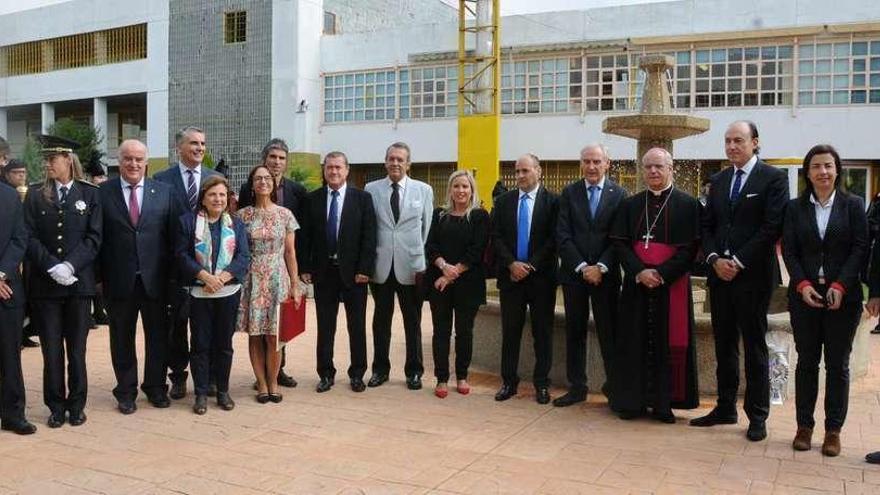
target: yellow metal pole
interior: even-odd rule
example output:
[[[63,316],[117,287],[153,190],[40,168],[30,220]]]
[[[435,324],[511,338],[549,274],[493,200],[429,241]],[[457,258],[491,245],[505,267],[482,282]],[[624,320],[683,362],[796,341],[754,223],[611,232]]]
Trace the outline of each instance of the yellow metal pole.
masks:
[[[458,119],[458,169],[470,169],[475,175],[479,197],[482,201],[485,208],[491,209],[492,203],[491,192],[500,176],[500,75],[501,71],[500,56],[500,0],[492,0],[492,26],[467,27],[468,12],[475,13],[475,9],[470,9],[471,4],[476,6],[476,0],[459,0],[459,62]],[[492,33],[492,55],[488,57],[469,56],[467,48],[467,34],[490,28]],[[476,77],[480,66],[492,71],[490,78],[482,78],[491,80],[491,111],[484,113],[478,113],[474,102],[479,91],[486,88],[475,87],[475,83],[481,78]],[[466,67],[473,68],[471,76],[464,75]]]

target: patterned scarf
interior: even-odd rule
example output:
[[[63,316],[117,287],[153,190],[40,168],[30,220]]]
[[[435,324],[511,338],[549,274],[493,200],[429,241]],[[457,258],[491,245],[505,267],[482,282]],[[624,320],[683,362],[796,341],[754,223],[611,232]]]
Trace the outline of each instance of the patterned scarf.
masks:
[[[219,273],[227,267],[232,259],[236,248],[235,235],[232,218],[228,213],[224,212],[221,217],[220,251],[218,255],[216,267],[212,270],[211,265],[213,258],[213,246],[209,223],[205,212],[200,210],[197,215],[195,229],[195,257],[205,270],[213,274]]]

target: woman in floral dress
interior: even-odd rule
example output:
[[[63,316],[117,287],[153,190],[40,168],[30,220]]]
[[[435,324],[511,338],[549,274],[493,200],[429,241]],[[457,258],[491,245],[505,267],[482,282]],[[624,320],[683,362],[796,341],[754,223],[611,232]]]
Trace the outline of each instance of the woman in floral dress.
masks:
[[[237,330],[249,333],[249,353],[257,383],[257,401],[261,403],[282,401],[282,395],[277,392],[281,353],[277,345],[280,303],[292,296],[297,306],[301,303],[294,243],[294,232],[300,227],[290,210],[273,203],[276,196],[275,183],[267,167],[259,164],[251,172],[248,179],[255,196],[255,205],[238,210],[238,216],[246,226],[251,252],[250,272],[243,282],[241,301],[238,312]]]

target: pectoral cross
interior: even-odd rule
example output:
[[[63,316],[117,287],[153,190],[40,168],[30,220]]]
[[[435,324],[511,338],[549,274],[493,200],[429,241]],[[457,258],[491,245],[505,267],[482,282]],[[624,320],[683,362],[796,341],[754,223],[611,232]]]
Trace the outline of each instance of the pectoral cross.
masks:
[[[655,237],[649,232],[647,232],[642,238],[644,241],[644,249],[647,250],[649,246],[649,241]]]

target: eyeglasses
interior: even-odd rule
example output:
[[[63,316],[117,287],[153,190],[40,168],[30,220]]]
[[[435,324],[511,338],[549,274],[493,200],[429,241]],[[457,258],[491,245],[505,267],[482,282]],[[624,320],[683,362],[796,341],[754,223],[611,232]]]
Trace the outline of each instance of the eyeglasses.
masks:
[[[272,181],[272,177],[270,176],[254,176],[253,178],[253,182],[257,183],[258,182],[262,182],[271,183]]]

